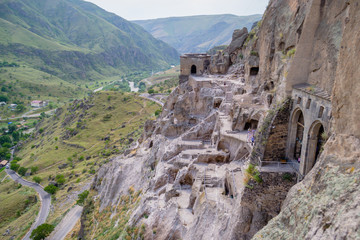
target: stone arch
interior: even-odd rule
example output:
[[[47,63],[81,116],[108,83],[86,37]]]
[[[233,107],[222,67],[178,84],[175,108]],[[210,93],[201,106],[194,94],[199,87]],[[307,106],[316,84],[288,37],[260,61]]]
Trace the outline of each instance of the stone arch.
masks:
[[[296,108],[298,109],[294,110],[291,118],[290,131],[290,136],[289,134],[290,139],[289,154],[288,156],[293,159],[297,160],[301,157],[302,147],[302,143],[304,139],[304,117],[303,112],[300,108]]]
[[[311,126],[309,130],[308,136],[307,151],[307,158],[305,164],[305,174],[306,174],[312,169],[320,155],[322,146],[323,146],[324,142],[322,135],[325,131],[324,125],[319,121],[315,121]]]
[[[196,65],[192,65],[191,68],[191,74],[194,75],[197,73],[197,69]]]

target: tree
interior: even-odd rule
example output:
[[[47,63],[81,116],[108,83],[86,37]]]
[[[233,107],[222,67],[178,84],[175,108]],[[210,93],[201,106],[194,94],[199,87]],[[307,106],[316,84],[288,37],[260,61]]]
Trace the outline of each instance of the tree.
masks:
[[[11,124],[9,125],[8,126],[8,130],[9,134],[12,134],[15,130],[16,132],[16,125],[15,124]]]
[[[53,194],[51,195],[55,194],[58,189],[56,186],[52,185],[49,185],[45,187],[44,190],[50,194]]]
[[[19,112],[23,112],[26,108],[23,104],[19,104],[18,106],[17,104],[15,111]]]
[[[9,159],[11,157],[10,149],[6,147],[1,147],[0,150],[0,158],[4,158]],[[9,156],[10,153],[10,157]]]
[[[12,133],[13,141],[17,141],[15,142],[19,141],[20,137],[20,133],[17,131],[15,131]]]
[[[33,182],[34,181],[39,184],[40,184],[40,183],[42,180],[43,179],[37,176],[34,176],[33,178]]]
[[[7,148],[11,148],[12,146],[10,143],[6,142],[7,143],[3,143],[2,146],[2,147]]]
[[[10,143],[11,144],[12,143],[11,138],[7,135],[2,135],[4,136],[0,136],[0,144],[3,145],[5,143]]]
[[[10,168],[11,170],[16,171],[20,168],[20,165],[13,161],[12,163],[11,161]]]
[[[155,93],[154,89],[150,89],[149,88],[148,93],[151,94]]]
[[[90,191],[86,190],[80,194],[78,194],[78,199],[76,203],[77,204],[81,206],[83,206],[84,203],[89,194],[89,192]]]
[[[49,236],[52,231],[53,231],[55,227],[52,225],[44,223],[45,224],[43,224],[39,226],[35,229],[32,232],[30,238],[34,240],[42,240]]]
[[[18,171],[18,172],[21,176],[25,176],[26,173],[28,169],[24,167],[20,167]]]
[[[31,169],[31,174],[34,174],[38,171],[39,167],[37,166],[32,166]]]
[[[5,95],[0,95],[0,102],[8,102],[9,101],[8,97],[4,96]],[[6,88],[4,87],[2,87],[2,91],[5,92],[6,90]]]

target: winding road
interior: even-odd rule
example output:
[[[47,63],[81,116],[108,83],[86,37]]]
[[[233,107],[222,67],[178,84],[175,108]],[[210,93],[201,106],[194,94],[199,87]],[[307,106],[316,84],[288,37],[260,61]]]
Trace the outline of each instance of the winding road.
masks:
[[[54,240],[64,240],[67,235],[74,227],[77,223],[80,218],[82,213],[83,207],[79,206],[80,205],[75,205],[66,215],[62,220],[56,227],[53,233],[47,238],[45,239]]]
[[[30,240],[30,236],[33,229],[34,229],[45,222],[49,213],[50,209],[51,202],[51,198],[50,194],[49,194],[43,190],[42,186],[36,183],[27,181],[20,177],[17,173],[12,170],[8,169],[6,169],[7,174],[15,181],[21,184],[32,188],[35,189],[38,193],[40,197],[41,203],[41,207],[40,212],[39,212],[35,222],[32,225],[30,229],[24,237],[23,240]]]
[[[159,100],[155,98],[150,94],[146,93],[142,93],[144,94],[140,94],[140,97],[153,101],[158,104],[162,106],[163,108],[164,104],[164,103]]]

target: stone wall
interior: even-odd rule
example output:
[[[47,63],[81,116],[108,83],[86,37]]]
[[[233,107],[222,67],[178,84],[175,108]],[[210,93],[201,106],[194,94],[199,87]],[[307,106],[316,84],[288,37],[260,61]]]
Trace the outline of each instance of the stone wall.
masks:
[[[261,173],[262,183],[257,183],[252,180],[247,184],[251,187],[245,187],[240,202],[240,207],[237,209],[238,213],[238,218],[237,218],[231,233],[231,239],[251,239],[254,234],[261,229],[273,218],[280,212],[282,203],[285,199],[288,192],[291,187],[296,184],[296,177],[294,174],[286,173],[266,173]]]
[[[291,102],[289,100],[281,109],[277,114],[271,126],[270,127],[270,131],[268,139],[266,143],[264,154],[263,161],[278,161],[285,158],[287,138],[288,136],[288,126],[291,106]]]

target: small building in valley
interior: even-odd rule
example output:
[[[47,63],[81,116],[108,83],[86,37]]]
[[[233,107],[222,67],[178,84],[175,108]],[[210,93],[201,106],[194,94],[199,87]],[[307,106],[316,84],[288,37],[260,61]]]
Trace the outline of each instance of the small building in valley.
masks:
[[[0,168],[5,167],[8,162],[7,160],[2,160],[0,163]]]
[[[47,102],[45,101],[39,100],[35,100],[31,102],[31,107],[38,108],[44,107],[47,106]]]

